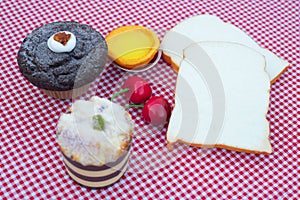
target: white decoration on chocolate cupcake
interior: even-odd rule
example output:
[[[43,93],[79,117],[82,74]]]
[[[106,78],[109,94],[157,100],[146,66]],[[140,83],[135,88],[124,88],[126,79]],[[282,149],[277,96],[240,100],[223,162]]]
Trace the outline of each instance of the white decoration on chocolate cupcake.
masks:
[[[47,42],[48,48],[52,51],[56,53],[70,52],[75,48],[76,44],[76,38],[74,34],[70,32],[66,31],[62,31],[52,35],[48,40]]]

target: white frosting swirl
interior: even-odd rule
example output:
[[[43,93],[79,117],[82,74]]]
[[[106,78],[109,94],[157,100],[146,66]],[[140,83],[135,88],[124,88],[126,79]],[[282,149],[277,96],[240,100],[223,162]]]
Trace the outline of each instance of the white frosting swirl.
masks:
[[[106,99],[95,96],[88,101],[82,100],[75,101],[71,108],[72,113],[62,114],[57,125],[58,142],[64,153],[69,157],[73,157],[73,159],[85,165],[93,165],[100,166],[106,163],[115,161],[119,157],[122,150],[131,141],[130,136],[133,132],[134,128],[134,123],[129,115],[123,107]],[[93,115],[101,115],[105,121],[103,130],[98,130],[94,128]]]
[[[76,44],[76,38],[74,34],[70,32],[66,31],[61,31],[57,33],[65,32],[67,34],[71,34],[71,36],[66,44],[67,45],[64,45],[54,39],[54,36],[58,33],[53,34],[51,37],[50,36],[47,42],[48,48],[52,51],[56,53],[70,52],[75,48]]]

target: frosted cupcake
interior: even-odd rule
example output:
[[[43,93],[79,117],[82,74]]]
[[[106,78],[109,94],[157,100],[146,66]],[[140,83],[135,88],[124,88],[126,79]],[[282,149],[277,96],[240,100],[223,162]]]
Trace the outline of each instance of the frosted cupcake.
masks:
[[[105,99],[94,96],[89,101],[79,100],[75,101],[68,113],[62,114],[59,120],[57,128],[57,138],[63,157],[64,162],[68,173],[75,181],[84,186],[95,188],[104,187],[112,184],[119,180],[125,172],[127,168],[132,137],[133,127],[133,122],[130,116],[122,106]]]
[[[35,30],[24,39],[19,50],[17,59],[20,70],[27,80],[40,89],[46,94],[53,97],[63,99],[76,97],[87,91],[90,83],[93,82],[102,71],[107,59],[107,45],[103,36],[97,31],[87,25],[76,23],[78,22],[53,22],[45,25]]]

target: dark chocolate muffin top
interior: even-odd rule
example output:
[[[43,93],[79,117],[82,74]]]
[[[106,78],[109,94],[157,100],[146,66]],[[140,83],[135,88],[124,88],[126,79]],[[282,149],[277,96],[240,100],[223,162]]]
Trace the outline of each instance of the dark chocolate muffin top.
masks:
[[[95,80],[97,76],[101,73],[106,62],[107,54],[107,45],[103,36],[97,31],[87,25],[80,24],[76,22],[55,22],[43,26],[35,30],[25,38],[18,52],[18,63],[21,73],[34,85],[40,88],[48,90],[61,91],[69,90],[83,86]],[[49,49],[47,42],[50,36],[63,31],[72,32],[76,38],[76,47],[70,52],[56,53]]]

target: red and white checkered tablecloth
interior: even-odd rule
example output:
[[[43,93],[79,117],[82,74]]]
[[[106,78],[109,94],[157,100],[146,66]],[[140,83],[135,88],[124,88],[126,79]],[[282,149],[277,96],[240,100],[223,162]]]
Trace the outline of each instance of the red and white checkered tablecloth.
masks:
[[[200,199],[204,198],[221,199],[250,199],[254,198],[273,199],[300,199],[300,193],[300,129],[299,105],[300,99],[300,67],[299,0],[275,1],[161,1],[90,1],[22,1],[2,0],[0,4],[1,15],[0,48],[1,121],[0,138],[0,199],[59,199],[63,198],[70,199],[142,199]],[[213,14],[245,31],[260,44],[291,63],[291,67],[272,85],[268,118],[270,122],[270,140],[275,152],[269,155],[256,155],[217,149],[205,151],[197,148],[180,145],[172,153],[166,150],[165,127],[160,129],[146,126],[140,119],[141,109],[130,109],[136,124],[136,133],[133,143],[130,165],[126,174],[116,183],[108,188],[93,190],[78,185],[68,175],[63,164],[55,134],[56,125],[60,115],[73,101],[54,99],[43,94],[26,80],[19,71],[16,58],[17,52],[22,41],[31,31],[40,26],[55,21],[72,20],[87,24],[99,31],[105,36],[114,28],[124,25],[143,25],[156,31],[161,40],[165,32],[184,19],[198,14]],[[162,59],[156,67],[140,75],[145,77],[153,83],[154,93],[164,95],[172,102],[176,75]],[[117,90],[123,78],[129,75],[109,64],[104,72],[93,84],[85,98],[94,95],[108,98]]]

